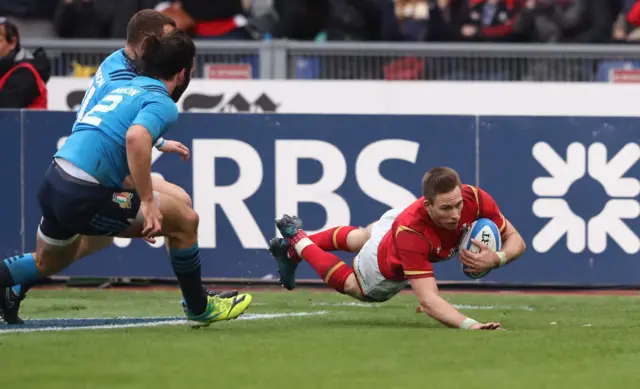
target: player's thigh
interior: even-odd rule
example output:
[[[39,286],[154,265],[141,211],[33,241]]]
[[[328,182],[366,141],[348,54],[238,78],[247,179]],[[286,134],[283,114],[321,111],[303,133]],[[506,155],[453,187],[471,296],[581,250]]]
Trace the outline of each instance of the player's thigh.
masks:
[[[154,196],[162,214],[163,218],[161,235],[164,236],[183,238],[186,236],[197,238],[197,231],[199,220],[197,213],[182,201],[168,194],[159,192],[154,192]],[[117,235],[121,237],[136,238],[141,237],[144,224],[144,219],[141,213],[136,216],[135,223],[130,227]]]
[[[92,254],[100,251],[110,246],[113,242],[114,237],[110,236],[90,236],[82,235],[80,239],[80,244],[78,249],[76,253],[75,260],[79,260]]]
[[[65,268],[73,262],[80,243],[78,232],[71,226],[64,222],[65,218],[60,218],[60,215],[74,217],[64,213],[70,201],[75,203],[77,192],[74,187],[69,187],[71,183],[63,179],[59,172],[56,164],[52,164],[46,172],[39,189],[37,197],[42,216],[36,237],[36,266],[41,274],[46,275],[54,274]]]
[[[347,235],[347,247],[350,252],[356,253],[360,251],[366,242],[370,239],[371,235],[371,228],[372,224],[367,227],[363,228],[359,228],[352,231]]]
[[[188,193],[184,189],[177,185],[167,181],[161,177],[153,175],[152,178],[152,184],[154,191],[172,196],[178,199],[184,203],[189,207],[193,207],[192,200]]]
[[[51,226],[55,224],[50,222],[43,218],[38,231],[37,239],[35,260],[37,269],[41,275],[46,276],[55,274],[63,270],[73,263],[80,244],[80,240],[78,235],[67,236],[59,235],[55,239],[50,236],[56,236],[55,231]]]
[[[193,207],[191,198],[187,192],[182,188],[172,183],[157,175],[152,175],[152,186],[154,191],[162,193],[175,197],[183,202],[190,207]],[[123,183],[124,188],[131,190],[135,190],[135,185],[131,176],[128,176]]]
[[[379,268],[377,255],[372,252],[373,248],[368,247],[369,241],[363,248],[354,261],[353,267],[357,285],[362,295],[361,300],[371,302],[384,302],[396,295],[407,285],[407,281],[401,281],[389,280],[384,277]]]
[[[379,247],[384,237],[391,228],[394,220],[399,211],[391,210],[386,213],[375,223],[369,228],[370,232],[370,236],[363,246],[354,260],[353,268],[357,283],[366,300],[371,301],[386,301],[401,291],[406,285],[405,281],[387,280],[381,272],[379,265],[378,253]]]

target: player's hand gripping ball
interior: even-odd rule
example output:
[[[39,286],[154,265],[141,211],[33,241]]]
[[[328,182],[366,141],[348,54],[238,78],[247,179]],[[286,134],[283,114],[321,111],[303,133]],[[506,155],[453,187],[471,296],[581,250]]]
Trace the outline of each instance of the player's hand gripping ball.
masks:
[[[481,218],[472,223],[463,237],[459,246],[459,253],[462,249],[466,249],[473,253],[477,253],[481,250],[477,245],[473,244],[472,239],[482,242],[494,251],[500,251],[502,242],[499,230],[495,223],[491,220],[486,218]],[[461,262],[463,273],[468,277],[474,279],[478,279],[483,277],[490,273],[491,270],[487,270],[475,273],[467,270],[467,266]]]

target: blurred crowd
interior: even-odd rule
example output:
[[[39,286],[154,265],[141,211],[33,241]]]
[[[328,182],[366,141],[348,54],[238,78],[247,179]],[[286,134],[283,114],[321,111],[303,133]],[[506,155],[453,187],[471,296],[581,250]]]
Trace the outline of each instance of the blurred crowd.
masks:
[[[0,16],[11,18],[22,32],[23,37],[102,38],[124,38],[127,21],[139,9],[152,8],[166,13],[175,19],[181,28],[191,33],[194,37],[206,39],[237,39],[241,40],[279,38],[296,40],[369,41],[420,41],[559,42],[588,43],[633,41],[640,39],[640,0],[187,0],[173,1],[151,0],[1,0],[0,5]]]

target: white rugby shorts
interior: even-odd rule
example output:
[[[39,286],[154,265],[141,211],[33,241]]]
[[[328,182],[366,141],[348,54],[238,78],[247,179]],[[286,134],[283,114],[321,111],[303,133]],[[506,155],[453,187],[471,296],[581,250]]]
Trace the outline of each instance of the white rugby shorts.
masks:
[[[364,295],[373,301],[380,302],[386,301],[400,292],[408,283],[408,281],[401,281],[387,280],[381,273],[378,263],[378,249],[381,241],[385,235],[391,228],[393,223],[396,218],[402,211],[401,209],[392,209],[383,214],[378,221],[373,224],[370,238],[364,245],[357,256],[354,261],[354,272]]]

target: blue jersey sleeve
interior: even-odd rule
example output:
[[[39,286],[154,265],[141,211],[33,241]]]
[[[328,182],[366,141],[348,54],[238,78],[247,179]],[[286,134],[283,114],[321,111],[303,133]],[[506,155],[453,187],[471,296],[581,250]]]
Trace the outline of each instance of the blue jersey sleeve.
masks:
[[[146,128],[151,135],[154,143],[177,121],[178,115],[178,111],[177,107],[173,101],[168,99],[164,99],[160,100],[151,100],[145,103],[131,125],[139,125]]]

